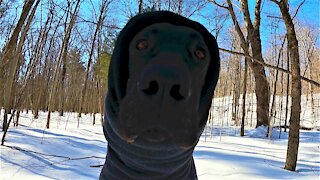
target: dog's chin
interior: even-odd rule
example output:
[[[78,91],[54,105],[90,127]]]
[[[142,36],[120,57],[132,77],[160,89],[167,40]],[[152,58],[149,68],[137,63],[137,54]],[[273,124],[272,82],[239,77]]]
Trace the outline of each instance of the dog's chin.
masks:
[[[129,144],[131,144],[142,145],[148,147],[148,146],[153,147],[169,147],[169,146],[173,147],[177,147],[181,149],[188,149],[193,148],[196,144],[198,140],[198,137],[194,136],[194,137],[185,138],[184,139],[185,135],[179,135],[177,134],[173,135],[167,131],[163,129],[156,128],[152,128],[150,129],[144,130],[140,133],[134,134],[129,135],[128,133],[124,133],[120,136]]]
[[[166,141],[170,139],[171,139],[170,134],[165,130],[157,128],[152,128],[144,131],[138,136],[145,141],[153,143],[158,143]]]
[[[155,128],[149,128],[151,129],[143,130],[139,133],[130,133],[127,131],[121,134],[123,140],[124,139],[127,143],[131,144],[135,143],[152,144],[156,143],[159,144],[163,143],[167,144],[171,142],[172,141],[172,137],[170,135],[166,130]]]

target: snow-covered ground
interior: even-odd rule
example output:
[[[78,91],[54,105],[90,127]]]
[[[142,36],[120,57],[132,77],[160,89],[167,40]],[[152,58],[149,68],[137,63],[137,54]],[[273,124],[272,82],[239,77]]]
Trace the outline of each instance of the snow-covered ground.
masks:
[[[73,113],[66,113],[64,117],[59,117],[57,112],[52,114],[51,129],[45,129],[46,117],[46,113],[40,113],[39,119],[33,119],[31,113],[27,114],[25,112],[21,114],[19,127],[10,127],[5,144],[7,146],[0,146],[1,154],[1,158],[0,179],[98,179],[101,167],[95,167],[103,164],[107,149],[107,143],[103,135],[102,129],[98,116],[96,121],[98,124],[92,126],[92,117],[88,115],[81,118],[79,128],[77,128],[77,116]],[[297,172],[291,172],[283,169],[286,155],[287,141],[287,133],[282,132],[279,140],[279,131],[273,130],[273,138],[269,140],[265,138],[266,128],[250,129],[246,129],[246,137],[239,137],[239,128],[235,127],[225,127],[221,129],[216,126],[208,125],[195,150],[194,155],[199,180],[227,179],[319,179],[320,171],[320,131],[301,131],[300,146],[298,159]],[[1,137],[4,132],[0,132]]]

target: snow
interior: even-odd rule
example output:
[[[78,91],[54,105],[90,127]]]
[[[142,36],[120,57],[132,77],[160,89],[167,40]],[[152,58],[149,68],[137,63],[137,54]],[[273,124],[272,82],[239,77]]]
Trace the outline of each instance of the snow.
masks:
[[[221,136],[221,141],[218,133],[213,139],[209,139],[205,143],[204,136],[198,145],[195,149],[194,155],[199,177],[199,179],[244,179],[315,179],[319,178],[320,170],[319,136],[320,132],[316,131],[302,131],[301,133],[299,154],[298,159],[297,172],[291,172],[283,169],[286,155],[287,143],[287,133],[281,132],[281,139],[278,139],[279,131],[274,129],[272,133],[277,136],[277,138],[267,139],[266,137],[267,128],[261,127],[259,128],[246,130],[246,137],[239,137],[239,133],[234,134],[235,130],[234,129],[230,131],[230,128],[225,128],[224,132],[229,130],[228,135]],[[218,127],[214,131],[219,132]]]
[[[40,113],[39,119],[34,119],[31,113],[22,112],[20,119],[21,126],[17,127],[10,127],[5,144],[7,146],[0,146],[1,156],[0,179],[98,179],[102,167],[94,167],[104,163],[107,150],[107,143],[104,137],[100,121],[100,116],[96,116],[97,125],[92,125],[92,116],[88,115],[83,115],[81,119],[79,128],[77,128],[77,114],[73,113],[67,113],[62,117],[58,116],[58,113],[52,113],[51,129],[45,129],[47,112]],[[320,173],[320,131],[301,131],[300,140],[300,145],[297,168],[297,172],[288,171],[283,169],[286,155],[288,133],[282,132],[279,139],[279,130],[273,129],[271,139],[265,138],[267,130],[264,126],[256,129],[246,127],[245,133],[245,137],[240,137],[240,128],[235,126],[220,127],[213,124],[208,124],[194,152],[194,157],[199,180],[227,179],[319,179]],[[8,146],[26,150],[28,151],[20,151],[16,149],[9,148]],[[1,138],[4,132],[0,132]]]
[[[313,94],[313,96],[309,95],[310,96],[303,95],[301,98],[301,118],[300,123],[301,127],[310,128],[316,128],[320,129],[320,94]],[[217,126],[226,126],[235,125],[235,121],[230,121],[232,118],[232,108],[233,101],[231,96],[226,97],[214,98],[212,102],[212,106],[210,110],[213,118],[213,124]],[[272,114],[277,118],[272,118],[272,122],[273,126],[285,126],[286,108],[286,96],[276,96],[275,100],[275,104],[276,114]],[[247,126],[256,127],[256,98],[254,94],[246,94],[246,110],[245,125]],[[241,119],[242,115],[242,93],[239,100],[239,109],[237,115],[238,119]],[[291,97],[289,97],[288,112],[288,120],[290,116]],[[313,101],[313,107],[312,105],[311,101]],[[270,104],[271,107],[271,101]]]
[[[76,114],[70,113],[60,119],[57,112],[52,115],[51,129],[45,129],[46,113],[40,113],[39,119],[33,119],[31,114],[22,113],[21,116],[21,125],[17,128],[11,127],[6,140],[5,145],[16,147],[45,154],[46,155],[29,152],[22,152],[1,146],[1,170],[0,179],[73,179],[77,176],[77,179],[97,179],[100,172],[100,168],[94,168],[89,166],[103,164],[106,154],[107,144],[103,134],[102,129],[100,124],[94,126],[90,123],[92,118],[88,116],[84,116],[81,120],[79,129],[77,126],[77,121]],[[63,157],[77,158],[90,157],[95,156],[97,157],[77,160],[70,160]],[[48,155],[64,156],[58,157]]]

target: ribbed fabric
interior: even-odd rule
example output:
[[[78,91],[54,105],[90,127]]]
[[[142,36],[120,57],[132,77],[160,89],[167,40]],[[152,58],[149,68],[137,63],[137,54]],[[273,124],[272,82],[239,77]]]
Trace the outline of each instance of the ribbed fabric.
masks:
[[[169,146],[165,148],[155,147],[144,147],[135,143],[129,144],[125,142],[113,129],[111,124],[105,126],[105,133],[108,143],[108,150],[107,159],[100,175],[100,179],[113,179],[117,180],[130,179],[196,179],[196,172],[192,154],[194,148],[185,150],[177,147]]]

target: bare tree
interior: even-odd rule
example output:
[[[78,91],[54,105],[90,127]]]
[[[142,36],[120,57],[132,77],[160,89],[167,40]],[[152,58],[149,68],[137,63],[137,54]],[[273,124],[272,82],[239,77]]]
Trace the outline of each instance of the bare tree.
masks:
[[[51,8],[48,12],[47,18],[44,24],[44,28],[43,29],[41,28],[38,38],[36,49],[32,58],[33,67],[30,68],[36,68],[34,67],[38,64],[41,68],[41,56],[44,50],[45,44],[47,43],[48,35],[50,31],[52,28],[52,22],[54,14],[53,13],[53,8]],[[41,73],[38,73],[38,75],[34,75],[36,80],[39,80],[35,82],[38,84],[39,90],[39,91],[35,92],[38,94],[34,96],[34,106],[32,106],[33,114],[35,119],[37,119],[39,115],[40,104],[41,100],[43,97],[44,92],[47,87],[48,86],[43,86],[41,85],[45,82],[44,75],[41,75]],[[31,92],[30,94],[36,94]]]
[[[33,9],[31,14],[28,19],[22,35],[20,37],[19,46],[17,49],[19,35],[24,24],[26,19],[28,16],[33,5],[35,1],[33,0],[25,1],[19,20],[6,46],[3,53],[1,61],[0,71],[4,72],[5,78],[4,79],[6,86],[6,90],[4,95],[5,99],[5,110],[3,124],[3,131],[7,128],[8,124],[7,123],[7,116],[13,106],[14,100],[14,88],[15,80],[17,73],[18,65],[21,53],[19,52],[20,48],[24,43],[25,38],[26,34],[29,29],[30,24],[33,18],[37,5]],[[6,67],[10,70],[5,70]],[[39,4],[40,0],[36,3]],[[0,83],[4,83],[4,82],[0,82]]]
[[[251,47],[252,57],[258,61],[249,61],[249,65],[253,72],[255,79],[255,90],[257,101],[257,127],[263,125],[268,125],[269,103],[270,95],[269,84],[267,80],[265,72],[264,67],[260,62],[264,63],[262,55],[261,41],[260,36],[260,22],[261,0],[257,0],[255,8],[255,13],[254,22],[251,21],[250,16],[247,0],[241,1],[241,10],[244,16],[244,20],[246,24],[246,30],[249,38],[245,38],[244,32],[241,30],[239,22],[236,17],[237,17],[234,10],[232,0],[227,0],[227,6],[219,4],[215,1],[210,1],[220,7],[228,10],[234,24],[237,33],[240,38],[241,46],[244,52],[244,54],[248,55],[250,54],[249,47]]]
[[[72,14],[70,22],[65,33],[65,34],[62,45],[59,52],[58,58],[53,77],[53,84],[50,91],[49,95],[48,108],[48,114],[47,119],[46,128],[49,128],[50,126],[50,122],[52,107],[54,105],[54,101],[53,96],[55,93],[57,86],[57,77],[59,72],[61,61],[63,61],[64,62],[66,57],[67,51],[67,47],[70,39],[70,35],[76,19],[79,7],[80,7],[80,0],[78,0],[76,6],[75,4],[74,10]],[[62,78],[64,78],[63,75]]]
[[[292,100],[291,112],[290,121],[290,127],[288,143],[287,156],[285,166],[284,168],[291,171],[295,171],[296,167],[298,153],[299,143],[300,116],[301,108],[301,86],[300,71],[299,50],[298,41],[296,36],[295,27],[292,20],[289,10],[288,1],[286,0],[276,1],[278,0],[270,0],[279,6],[286,28],[287,32],[288,50],[290,53],[290,60],[292,76],[291,92]]]
[[[99,31],[100,30],[105,17],[105,13],[106,13],[108,7],[112,1],[108,0],[103,0],[105,1],[102,1],[100,12],[97,25],[96,24],[96,29],[94,34],[93,37],[91,48],[88,61],[86,75],[84,85],[82,90],[82,94],[80,100],[79,112],[78,117],[82,117],[81,116],[83,105],[84,100],[86,92],[90,69],[95,48],[96,39]],[[78,121],[78,127],[79,125],[79,119]]]
[[[319,72],[319,66],[315,65],[318,62],[320,62],[317,53],[319,51],[316,46],[316,43],[319,37],[319,35],[318,30],[314,29],[314,27],[301,27],[303,26],[296,28],[297,36],[298,40],[300,44],[300,58],[305,60],[304,61],[304,70],[302,70],[304,75],[308,74],[309,78],[312,79],[319,81],[319,79],[315,72]],[[316,87],[312,84],[303,82],[302,85],[302,93],[307,95],[307,102],[311,100],[311,106],[313,118],[314,119],[313,123],[313,127],[317,126],[316,125],[317,116],[315,104],[315,98],[314,94],[318,92]]]
[[[273,90],[274,91],[273,94],[271,103],[271,107],[269,119],[269,124],[268,129],[267,136],[270,140],[272,133],[272,128],[273,126],[272,119],[274,120],[276,117],[276,112],[277,112],[275,108],[276,100],[277,91],[277,87],[279,71],[277,68],[275,75],[275,78]],[[285,38],[284,37],[282,44],[282,45],[278,54],[277,62],[277,66],[275,67],[279,67],[282,53],[283,47],[285,42]],[[275,47],[276,45],[277,44],[272,45]]]
[[[241,85],[241,57],[230,55],[229,56],[230,61],[228,62],[229,68],[227,69],[231,70],[228,73],[230,77],[230,82],[232,82],[232,89],[230,89],[232,94],[233,99],[232,104],[232,120],[236,126],[240,125],[239,116],[240,109],[239,107],[240,103]],[[231,37],[231,43],[232,49],[236,51],[240,51],[241,48],[239,39],[235,31],[231,29],[230,31]]]

